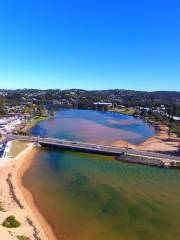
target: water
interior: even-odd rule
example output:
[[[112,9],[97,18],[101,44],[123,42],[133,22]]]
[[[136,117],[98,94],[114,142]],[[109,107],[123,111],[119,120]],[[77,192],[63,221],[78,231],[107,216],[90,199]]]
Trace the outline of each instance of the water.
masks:
[[[110,157],[100,156],[90,154],[61,151],[50,151],[45,149],[41,149],[34,159],[32,166],[28,171],[23,179],[24,184],[33,194],[36,202],[39,208],[48,221],[53,227],[58,239],[65,240],[159,240],[174,240],[179,239],[180,233],[180,172],[177,170],[171,170],[117,162]]]
[[[131,116],[127,116],[119,114],[88,110],[62,109],[56,114],[55,118],[49,119],[43,122],[38,123],[31,131],[32,134],[37,135],[47,136],[72,140],[84,141],[89,142],[105,144],[112,144],[119,140],[125,140],[129,142],[134,144],[138,144],[154,134],[154,129],[149,126],[140,119]]]
[[[40,210],[47,220],[53,227],[58,239],[65,240],[173,240],[179,239],[180,233],[180,172],[176,170],[161,169],[157,168],[118,162],[110,157],[93,155],[92,154],[40,149],[33,161],[32,167],[28,170],[23,179],[25,186],[33,193],[36,203]],[[132,117],[115,114],[94,111],[78,110],[62,110],[56,114],[55,118],[47,120],[38,124],[31,130],[33,134],[42,135],[73,140],[79,140],[109,144],[113,144],[117,140],[123,139],[136,144],[141,142],[154,134],[154,130],[142,121]]]

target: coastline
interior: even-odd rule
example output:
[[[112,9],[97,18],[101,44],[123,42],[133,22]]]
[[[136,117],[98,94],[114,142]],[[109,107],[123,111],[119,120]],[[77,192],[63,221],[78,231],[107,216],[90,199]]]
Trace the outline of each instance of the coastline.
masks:
[[[166,126],[162,124],[158,124],[157,126],[158,128],[155,135],[149,138],[137,146],[137,149],[143,151],[148,151],[165,153],[169,154],[177,154],[179,146],[180,140],[180,139],[176,134],[170,133],[169,128]]]
[[[142,151],[147,151],[163,153],[172,154],[177,154],[179,146],[180,140],[180,138],[174,134],[169,132],[169,128],[167,126],[160,124],[158,124],[158,129],[156,129],[156,131],[155,135],[147,139],[141,143],[137,145],[135,145],[131,144],[126,141],[122,141],[122,140],[114,142],[112,145],[118,147],[136,149]]]
[[[155,135],[151,137],[148,138],[141,143],[137,145],[129,143],[130,142],[120,140],[113,143],[112,145],[118,147],[126,148],[135,149],[142,151],[147,151],[163,153],[168,154],[177,155],[179,150],[180,144],[180,137],[178,137],[175,133],[171,133],[169,127],[162,123],[153,121],[150,119],[146,119],[140,118],[145,121],[152,126],[152,124],[155,128]],[[140,117],[133,114],[132,114],[127,111],[124,111],[115,109],[113,110],[109,110],[106,112],[110,112],[125,115],[137,117]]]
[[[23,186],[22,178],[25,172],[29,168],[32,163],[33,157],[37,150],[36,149],[33,144],[28,144],[28,146],[19,154],[14,158],[9,159],[9,162],[0,168],[0,179],[1,183],[0,190],[0,202],[4,210],[5,211],[1,211],[0,218],[0,224],[8,216],[13,215],[20,221],[21,225],[19,228],[10,228],[12,229],[4,228],[1,224],[0,227],[0,236],[3,236],[3,240],[17,239],[17,236],[26,236],[30,239],[35,240],[57,240],[50,225],[46,221],[40,212],[35,203],[32,194]],[[8,186],[8,191],[6,190]]]
[[[28,152],[28,156],[30,154],[32,155],[30,157],[26,156],[25,155],[25,159],[19,167],[17,171],[17,185],[23,195],[24,199],[26,199],[26,202],[30,209],[36,217],[36,218],[40,224],[47,238],[48,239],[53,240],[57,240],[50,225],[47,222],[44,217],[40,212],[35,202],[32,194],[24,185],[22,179],[25,173],[30,167],[32,163],[33,159],[33,157],[36,153],[37,151],[34,147],[34,150],[33,148],[29,154]],[[26,159],[27,158],[29,159]],[[27,160],[29,161],[26,161]]]

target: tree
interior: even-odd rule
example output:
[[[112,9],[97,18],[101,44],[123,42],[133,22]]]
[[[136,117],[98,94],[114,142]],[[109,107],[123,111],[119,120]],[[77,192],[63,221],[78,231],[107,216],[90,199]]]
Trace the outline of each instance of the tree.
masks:
[[[180,156],[180,144],[179,142],[178,149],[178,153]]]
[[[141,112],[141,116],[145,118],[148,117],[148,114],[146,110],[144,108]]]
[[[6,113],[5,105],[5,101],[3,97],[1,95],[0,97],[0,117],[3,117]]]
[[[45,107],[43,106],[38,106],[37,109],[37,113],[36,111],[37,116],[42,117],[46,116],[47,112]]]

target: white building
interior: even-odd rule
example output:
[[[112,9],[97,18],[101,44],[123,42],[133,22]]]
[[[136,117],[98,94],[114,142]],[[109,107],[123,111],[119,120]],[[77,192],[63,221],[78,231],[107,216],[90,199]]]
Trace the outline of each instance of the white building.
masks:
[[[105,102],[94,102],[94,105],[99,106],[110,106],[111,108],[112,104],[113,103]]]
[[[177,121],[180,121],[180,117],[173,116],[173,119]]]

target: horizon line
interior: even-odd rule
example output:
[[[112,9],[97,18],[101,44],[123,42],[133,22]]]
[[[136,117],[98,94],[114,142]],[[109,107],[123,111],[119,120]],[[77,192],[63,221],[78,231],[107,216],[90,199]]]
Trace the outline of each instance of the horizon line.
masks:
[[[73,90],[77,90],[88,91],[86,92],[91,91],[110,91],[117,90],[128,91],[145,92],[150,92],[148,93],[157,92],[176,92],[180,93],[180,90],[150,90],[152,91],[144,90],[138,90],[132,89],[118,88],[96,89],[92,89],[76,88],[63,88],[65,89],[57,88],[43,88],[45,89],[41,88],[0,88],[0,91],[5,90],[9,91],[24,90],[37,90],[41,91],[54,90],[64,91]]]

